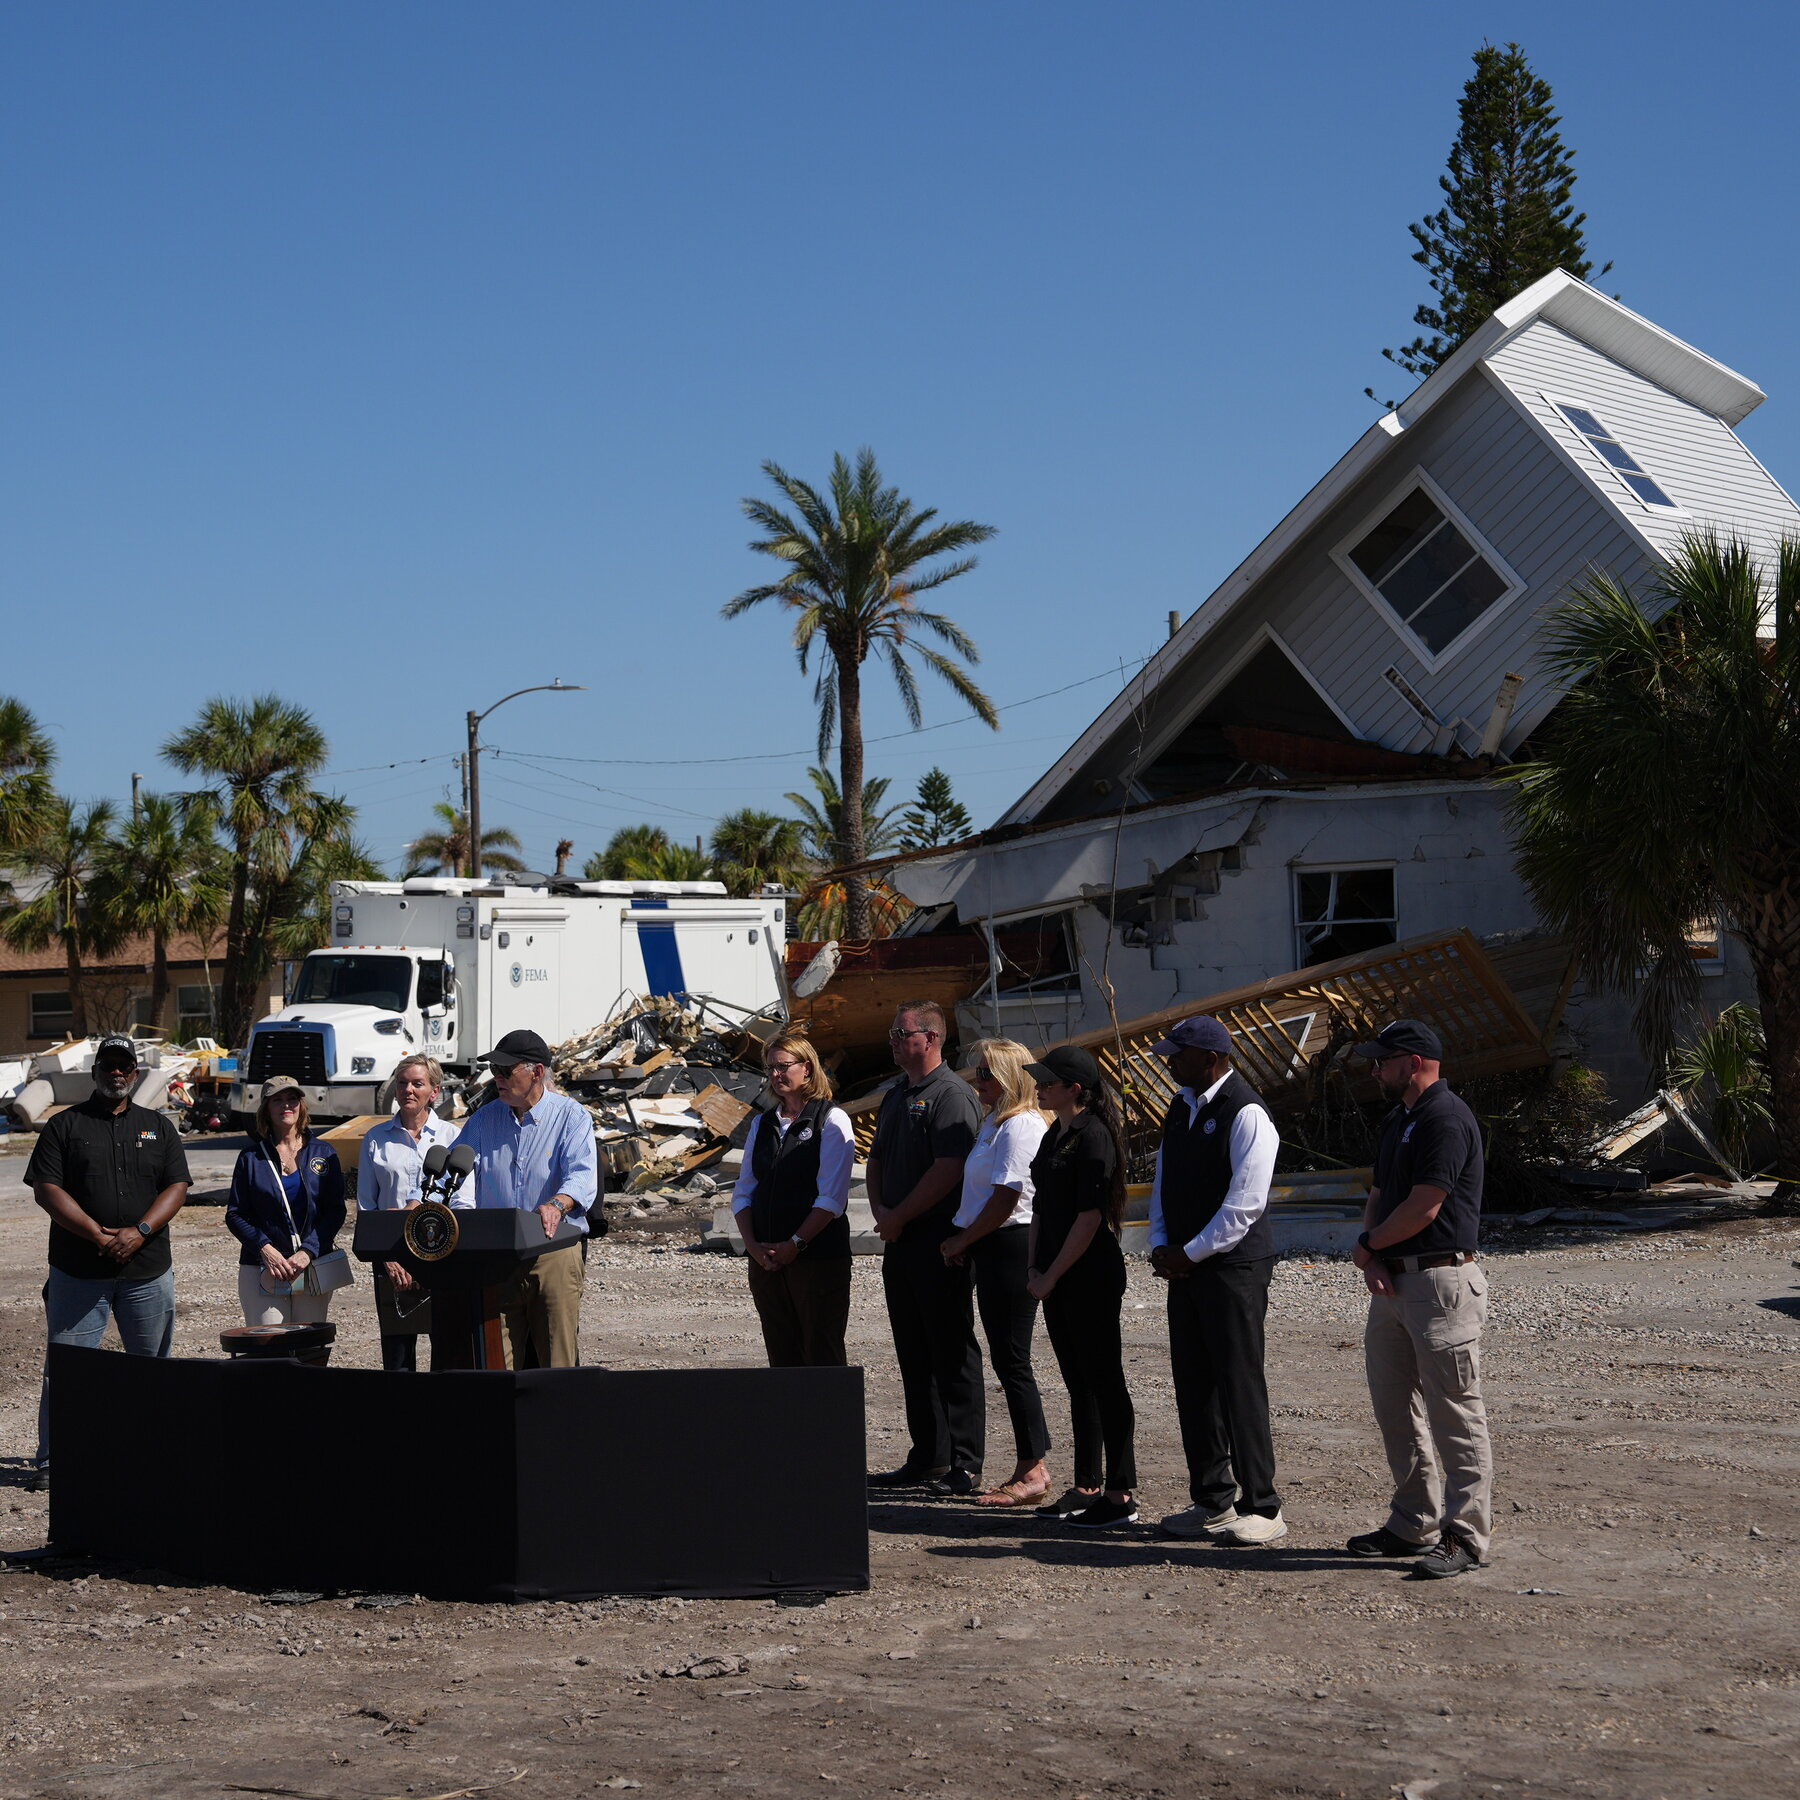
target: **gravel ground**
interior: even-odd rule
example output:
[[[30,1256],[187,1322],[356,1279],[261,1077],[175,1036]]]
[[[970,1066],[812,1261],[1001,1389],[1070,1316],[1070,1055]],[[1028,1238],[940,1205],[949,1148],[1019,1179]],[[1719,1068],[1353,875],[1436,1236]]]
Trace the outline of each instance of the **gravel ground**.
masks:
[[[539,1799],[604,1791],[980,1795],[1033,1786],[1065,1800],[1117,1795],[1472,1796],[1760,1797],[1794,1793],[1800,1650],[1789,1583],[1797,1538],[1795,1392],[1800,1369],[1800,1232],[1791,1221],[1748,1221],[1652,1235],[1515,1233],[1492,1251],[1488,1386],[1496,1436],[1498,1533],[1491,1568],[1449,1583],[1417,1584],[1399,1568],[1347,1562],[1335,1547],[1382,1518],[1381,1458],[1360,1385],[1358,1281],[1342,1261],[1284,1262],[1272,1296],[1270,1370],[1290,1538],[1266,1552],[1232,1552],[1159,1540],[1149,1525],[1102,1541],[949,1503],[872,1505],[873,1591],[804,1607],[745,1601],[481,1607],[418,1602],[380,1610],[337,1599],[297,1606],[183,1583],[166,1572],[25,1564],[0,1571],[0,1797],[284,1794],[342,1800],[495,1792]],[[591,1265],[583,1342],[588,1357],[623,1368],[760,1361],[740,1263],[648,1235],[601,1245]],[[31,1444],[41,1332],[42,1226],[11,1156],[0,1158],[0,1478],[16,1485]],[[232,1251],[216,1197],[234,1145],[195,1149],[196,1199],[177,1223],[178,1354],[208,1355],[236,1313]],[[1184,1503],[1158,1295],[1137,1268],[1125,1316],[1148,1521]],[[871,1465],[897,1461],[904,1442],[874,1263],[856,1266],[851,1349],[868,1368]],[[0,1550],[41,1544],[45,1503],[10,1486],[0,1492]],[[367,1287],[337,1308],[341,1362],[378,1361]],[[990,1429],[1004,1450],[1004,1410],[993,1396]],[[715,1504],[731,1505],[732,1471],[721,1469]],[[1066,1439],[1052,1375],[1052,1430]]]

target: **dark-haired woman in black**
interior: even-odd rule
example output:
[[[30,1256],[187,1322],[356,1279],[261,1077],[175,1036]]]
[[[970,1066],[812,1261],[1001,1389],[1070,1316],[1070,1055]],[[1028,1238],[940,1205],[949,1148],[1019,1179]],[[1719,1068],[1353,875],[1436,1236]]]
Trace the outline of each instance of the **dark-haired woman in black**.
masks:
[[[1123,1370],[1121,1310],[1127,1275],[1117,1233],[1124,1203],[1124,1150],[1116,1106],[1094,1058],[1082,1049],[1053,1048],[1026,1071],[1038,1082],[1039,1104],[1057,1117],[1030,1166],[1035,1193],[1028,1292],[1042,1303],[1044,1320],[1069,1398],[1075,1486],[1039,1512],[1089,1529],[1135,1522],[1134,1412]]]

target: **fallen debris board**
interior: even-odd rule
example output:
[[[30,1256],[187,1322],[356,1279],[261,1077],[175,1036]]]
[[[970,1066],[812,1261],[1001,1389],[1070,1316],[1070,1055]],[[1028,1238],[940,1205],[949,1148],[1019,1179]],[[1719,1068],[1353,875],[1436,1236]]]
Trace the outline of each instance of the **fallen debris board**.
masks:
[[[729,1137],[753,1109],[718,1085],[707,1087],[689,1102],[689,1110],[698,1115],[711,1132],[717,1137]]]

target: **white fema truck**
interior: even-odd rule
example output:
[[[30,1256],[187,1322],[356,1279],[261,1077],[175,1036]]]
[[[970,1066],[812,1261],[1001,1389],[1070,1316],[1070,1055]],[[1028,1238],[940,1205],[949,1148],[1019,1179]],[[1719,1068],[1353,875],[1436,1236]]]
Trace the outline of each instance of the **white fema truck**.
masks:
[[[332,885],[332,942],[300,963],[287,1004],[253,1026],[232,1101],[234,1113],[254,1113],[267,1080],[278,1073],[299,1080],[314,1119],[340,1120],[390,1109],[387,1083],[401,1057],[423,1050],[463,1077],[505,1032],[531,1028],[553,1045],[608,1019],[628,995],[660,995],[712,1004],[719,1025],[763,1010],[785,1016],[785,897],[731,898],[719,882],[558,882],[535,886],[503,886],[489,880],[430,878],[395,883],[342,882]]]

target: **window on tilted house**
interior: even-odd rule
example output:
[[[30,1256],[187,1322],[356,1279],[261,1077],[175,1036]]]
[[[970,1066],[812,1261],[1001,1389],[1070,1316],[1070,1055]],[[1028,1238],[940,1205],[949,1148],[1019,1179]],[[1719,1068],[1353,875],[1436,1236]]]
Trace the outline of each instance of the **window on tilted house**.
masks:
[[[216,990],[207,984],[181,984],[176,987],[177,1038],[184,1042],[196,1036],[213,1034],[216,1026]]]
[[[1298,967],[1308,967],[1397,942],[1393,868],[1372,868],[1296,870],[1294,890]]]
[[[34,991],[30,996],[30,1037],[65,1039],[72,1030],[73,1018],[71,994],[65,990]]]
[[[1648,506],[1675,509],[1676,505],[1659,484],[1646,473],[1642,467],[1592,411],[1578,406],[1556,402],[1557,409],[1627,488]]]
[[[1348,552],[1349,560],[1372,588],[1433,654],[1443,651],[1509,591],[1509,583],[1423,488],[1415,488]]]

